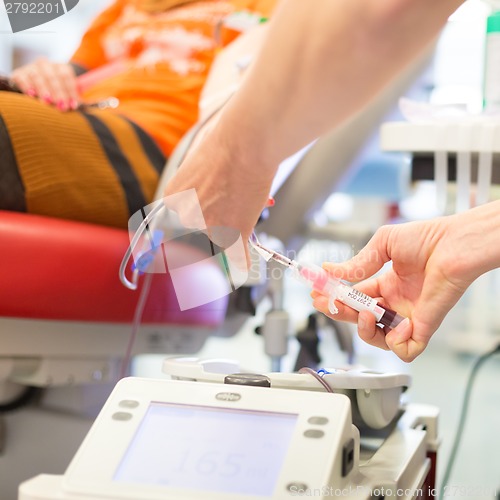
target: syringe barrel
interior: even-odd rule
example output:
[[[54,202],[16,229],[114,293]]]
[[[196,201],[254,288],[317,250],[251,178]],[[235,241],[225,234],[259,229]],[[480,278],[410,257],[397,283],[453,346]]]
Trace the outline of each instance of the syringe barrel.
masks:
[[[376,318],[377,322],[381,322],[385,312],[385,309],[380,306],[376,300],[362,292],[350,286],[340,282],[337,286],[336,296],[338,300],[359,312],[366,310],[370,311]]]
[[[381,324],[389,329],[393,329],[406,318],[404,317],[393,310],[382,305],[371,297],[341,282],[337,287],[337,296],[339,301],[351,307],[359,312],[363,310],[368,310],[375,316],[377,323]]]
[[[325,294],[329,294],[334,290],[331,290],[332,286],[336,287],[340,280],[333,280],[323,268],[313,264],[300,264],[294,261],[295,267],[294,271],[297,278],[301,281],[306,284],[312,289]]]
[[[375,317],[377,322],[390,329],[394,328],[405,318],[393,310],[379,304],[375,299],[331,276],[322,268],[318,266],[309,264],[297,264],[295,269],[296,275],[301,281],[307,284],[313,289],[325,295],[332,297],[359,312],[365,310],[370,311]]]

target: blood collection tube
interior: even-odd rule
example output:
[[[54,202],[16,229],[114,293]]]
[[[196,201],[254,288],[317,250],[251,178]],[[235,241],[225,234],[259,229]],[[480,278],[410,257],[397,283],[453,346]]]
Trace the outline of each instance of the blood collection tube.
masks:
[[[370,311],[375,317],[377,322],[390,329],[394,328],[405,319],[405,318],[393,310],[379,304],[375,299],[331,276],[325,270],[320,267],[315,265],[298,263],[293,260],[290,266],[294,271],[295,276],[301,281],[309,285],[312,289],[330,297],[330,311],[334,314],[337,312],[333,301],[337,300],[359,312],[365,310]]]
[[[389,329],[393,329],[402,322],[405,318],[393,310],[378,303],[375,299],[331,276],[322,268],[316,265],[300,263],[262,245],[254,232],[251,236],[249,241],[252,246],[266,261],[273,260],[292,269],[295,277],[302,282],[306,284],[311,288],[329,297],[329,309],[332,314],[336,314],[338,310],[335,305],[335,300],[339,301],[359,312],[364,310],[368,310],[375,316],[377,323],[381,324]]]

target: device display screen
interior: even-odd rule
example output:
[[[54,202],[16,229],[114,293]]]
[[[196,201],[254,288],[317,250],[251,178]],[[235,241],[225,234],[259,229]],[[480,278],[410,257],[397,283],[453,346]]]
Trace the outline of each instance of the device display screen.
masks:
[[[296,424],[297,414],[292,414],[160,403],[152,403],[149,408],[114,476],[115,481],[133,483],[161,485],[177,488],[272,497]]]

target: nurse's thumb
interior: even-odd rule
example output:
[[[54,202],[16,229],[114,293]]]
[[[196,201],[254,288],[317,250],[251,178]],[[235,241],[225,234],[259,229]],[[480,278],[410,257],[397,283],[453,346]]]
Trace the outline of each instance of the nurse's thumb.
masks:
[[[387,251],[387,244],[388,234],[390,230],[386,225],[378,230],[363,249],[349,260],[342,263],[335,263],[325,262],[322,267],[336,278],[345,280],[351,282],[360,282],[370,277],[380,270],[384,264],[390,260]]]

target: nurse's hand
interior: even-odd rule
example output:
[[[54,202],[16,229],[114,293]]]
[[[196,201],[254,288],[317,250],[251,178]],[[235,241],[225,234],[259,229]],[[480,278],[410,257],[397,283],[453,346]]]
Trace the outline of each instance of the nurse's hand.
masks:
[[[363,250],[349,261],[342,264],[324,264],[325,269],[337,278],[358,283],[355,287],[411,320],[403,322],[390,332],[375,325],[375,317],[369,312],[358,313],[345,305],[337,303],[340,312],[333,316],[328,312],[328,298],[313,291],[314,306],[323,313],[336,319],[357,323],[360,337],[368,343],[383,349],[390,349],[404,361],[409,362],[416,358],[426,347],[432,335],[438,328],[446,315],[468,287],[479,275],[497,266],[500,259],[498,245],[491,241],[491,247],[488,251],[488,233],[497,232],[491,236],[498,239],[498,229],[494,229],[500,210],[500,205],[496,202],[462,214],[427,221],[388,226],[379,229]],[[377,276],[372,276],[391,260],[393,266],[387,271]],[[490,231],[488,218],[493,219]]]
[[[48,104],[55,106],[61,111],[73,110],[78,108],[80,99],[78,94],[76,82],[76,76],[73,68],[70,64],[56,63],[50,61],[44,58],[40,58],[34,62],[23,66],[13,71],[10,78],[23,93],[32,97],[36,97]]]

